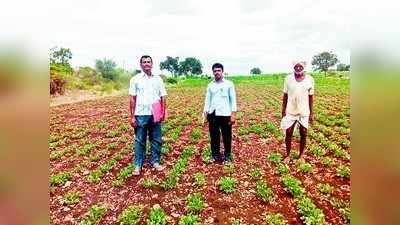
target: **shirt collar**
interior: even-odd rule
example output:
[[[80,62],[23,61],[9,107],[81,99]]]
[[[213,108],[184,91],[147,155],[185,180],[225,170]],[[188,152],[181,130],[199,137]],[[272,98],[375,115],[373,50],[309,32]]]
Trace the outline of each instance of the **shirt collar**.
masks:
[[[143,73],[143,77],[146,78],[153,78],[154,76],[153,72],[151,75],[152,76],[148,76],[144,71]]]
[[[225,77],[222,77],[220,82],[217,82],[214,77],[213,82],[217,84],[219,83],[223,83],[225,81],[224,78]]]

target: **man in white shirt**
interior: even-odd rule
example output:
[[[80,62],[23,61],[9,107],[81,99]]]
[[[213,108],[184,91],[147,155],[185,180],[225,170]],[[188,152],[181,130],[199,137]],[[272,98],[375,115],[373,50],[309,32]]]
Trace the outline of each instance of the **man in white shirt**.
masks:
[[[314,79],[309,75],[305,73],[304,69],[306,65],[306,62],[293,62],[294,73],[288,75],[285,79],[283,92],[282,115],[281,128],[286,131],[285,143],[286,145],[286,154],[284,162],[288,163],[290,159],[289,155],[291,148],[291,142],[295,125],[299,122],[300,138],[300,148],[299,159],[303,156],[304,149],[306,144],[307,130],[309,123],[312,123],[314,118],[313,113]]]
[[[220,140],[221,132],[225,151],[223,159],[225,165],[226,164],[232,161],[231,151],[232,135],[232,126],[235,122],[235,114],[237,110],[236,99],[236,95],[234,85],[232,82],[223,78],[223,73],[224,69],[222,64],[216,62],[212,67],[214,78],[212,82],[208,84],[205,101],[204,114],[207,118],[209,125],[209,130],[211,141],[212,158],[211,162],[221,161],[220,150]]]
[[[151,166],[160,171],[164,169],[164,167],[160,165],[160,158],[162,143],[161,122],[163,122],[165,118],[166,106],[166,91],[165,86],[161,77],[152,73],[152,66],[153,64],[151,56],[145,55],[140,58],[140,65],[144,74],[139,74],[131,78],[129,90],[130,100],[130,123],[135,131],[135,158],[134,163],[135,167],[134,171],[134,175],[138,176],[141,172],[141,169],[144,163],[147,134],[148,134],[150,142],[151,157],[150,162]],[[153,111],[153,104],[160,102],[161,104],[161,118],[159,122],[154,122]]]

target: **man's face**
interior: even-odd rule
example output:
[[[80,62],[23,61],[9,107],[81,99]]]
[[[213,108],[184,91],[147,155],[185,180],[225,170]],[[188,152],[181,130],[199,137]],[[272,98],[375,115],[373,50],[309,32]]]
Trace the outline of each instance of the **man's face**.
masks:
[[[294,70],[296,74],[301,74],[303,72],[304,68],[301,64],[297,63],[299,64],[297,64],[294,66]]]
[[[146,73],[147,72],[151,72],[152,68],[152,63],[153,65],[151,58],[143,58],[141,61],[141,66],[142,70]]]
[[[223,72],[222,68],[214,68],[213,71],[213,75],[214,73],[215,80],[220,80],[222,77]]]

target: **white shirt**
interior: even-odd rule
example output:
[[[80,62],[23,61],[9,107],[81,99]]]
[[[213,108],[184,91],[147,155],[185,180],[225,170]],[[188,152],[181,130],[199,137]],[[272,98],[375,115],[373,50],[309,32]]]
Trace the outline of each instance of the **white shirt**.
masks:
[[[216,82],[215,80],[208,84],[205,101],[204,111],[210,114],[214,112],[216,116],[230,116],[232,112],[237,112],[236,95],[235,90],[233,82],[226,80],[225,81],[222,77],[222,81]]]
[[[290,74],[285,78],[283,92],[288,94],[288,100],[286,110],[286,114],[294,116],[309,116],[310,112],[309,105],[309,95],[314,95],[314,80],[311,76],[306,74],[304,80],[300,81],[301,82],[296,81],[294,74]]]
[[[149,76],[145,74],[139,74],[131,78],[130,82],[129,91],[129,95],[136,96],[136,106],[134,114],[137,115],[152,115],[152,104],[160,100],[160,96],[165,96],[167,95],[166,91],[165,86],[162,79],[159,75],[155,75]]]

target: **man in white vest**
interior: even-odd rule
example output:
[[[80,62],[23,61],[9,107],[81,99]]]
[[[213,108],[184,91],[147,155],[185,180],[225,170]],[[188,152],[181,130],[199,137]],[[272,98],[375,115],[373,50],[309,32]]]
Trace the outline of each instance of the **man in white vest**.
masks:
[[[307,62],[293,62],[293,66],[294,72],[290,74],[285,78],[283,91],[282,112],[281,128],[285,131],[286,156],[283,162],[288,163],[290,159],[289,155],[291,148],[291,143],[294,129],[296,124],[299,123],[300,139],[300,148],[299,157],[302,158],[306,144],[307,130],[309,126],[309,123],[312,123],[314,118],[313,111],[314,80],[310,75],[306,74],[304,70]]]

